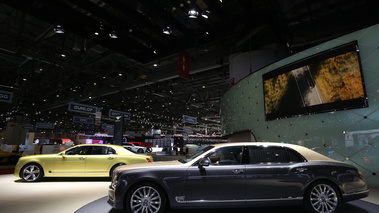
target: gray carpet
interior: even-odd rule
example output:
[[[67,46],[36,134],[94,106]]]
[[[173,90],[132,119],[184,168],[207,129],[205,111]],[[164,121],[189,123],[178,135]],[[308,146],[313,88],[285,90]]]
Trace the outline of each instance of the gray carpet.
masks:
[[[286,212],[299,213],[303,213],[306,211],[300,206],[292,206],[290,207],[272,207],[258,208],[236,209],[228,209],[230,210],[222,209],[214,209],[200,210],[196,210],[196,213],[214,213],[227,212],[225,211],[236,213],[245,213],[258,212],[271,213]],[[353,201],[346,203],[342,204],[341,208],[339,213],[377,213],[379,210],[379,205],[364,201],[360,200],[355,200],[357,201]],[[107,202],[107,196],[103,197],[90,203],[75,211],[75,213],[122,213],[125,211],[113,209]],[[165,212],[170,213],[178,212],[183,213],[193,213],[193,210],[168,210]]]

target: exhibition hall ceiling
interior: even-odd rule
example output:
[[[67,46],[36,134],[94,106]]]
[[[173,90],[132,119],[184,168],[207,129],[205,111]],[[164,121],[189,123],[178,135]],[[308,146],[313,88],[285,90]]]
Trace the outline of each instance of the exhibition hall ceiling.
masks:
[[[32,125],[36,123],[50,123],[63,131],[93,131],[95,126],[72,122],[74,116],[90,116],[85,114],[69,111],[68,106],[70,102],[99,107],[102,113],[102,123],[114,124],[114,120],[108,117],[108,113],[110,109],[131,113],[131,120],[126,123],[126,130],[142,133],[148,132],[152,129],[161,129],[168,134],[181,133],[184,125],[193,128],[194,133],[207,134],[222,134],[222,122],[220,116],[220,98],[232,86],[229,74],[229,56],[243,52],[253,51],[274,43],[287,48],[289,54],[293,54],[326,41],[372,25],[379,22],[378,1],[370,0],[355,1],[351,0],[313,1],[303,0],[162,0],[16,0],[0,0],[0,7],[0,91],[10,92],[13,96],[10,102],[0,102],[0,129],[5,127],[7,123],[15,118],[29,120]],[[178,76],[178,66],[179,54],[188,51],[190,75],[188,79]],[[197,125],[182,123],[183,115],[197,117]],[[197,17],[189,17],[191,9]]]

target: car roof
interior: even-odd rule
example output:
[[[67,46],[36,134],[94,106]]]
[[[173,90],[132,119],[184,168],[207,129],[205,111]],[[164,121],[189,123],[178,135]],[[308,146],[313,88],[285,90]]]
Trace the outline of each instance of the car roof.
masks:
[[[286,143],[272,142],[237,142],[233,143],[223,143],[211,145],[216,147],[231,146],[239,146],[237,145],[244,146],[261,146],[265,147],[274,146],[287,147],[292,149],[296,151],[302,155],[309,161],[336,161],[319,153],[312,150],[306,147],[299,145]]]

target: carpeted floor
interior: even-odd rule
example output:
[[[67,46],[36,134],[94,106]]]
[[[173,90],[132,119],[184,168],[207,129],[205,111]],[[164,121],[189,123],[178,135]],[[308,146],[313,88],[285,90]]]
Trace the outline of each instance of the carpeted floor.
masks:
[[[358,201],[354,201],[342,204],[340,211],[340,213],[378,213],[379,205],[364,201],[360,200],[356,200]],[[74,213],[94,213],[92,212],[101,213],[122,213],[125,211],[113,209],[107,202],[107,198],[106,196],[102,198],[88,204],[79,209]],[[228,212],[239,213],[249,213],[254,212],[258,213],[260,212],[269,213],[288,212],[297,213],[301,213],[305,212],[302,206],[293,206],[289,207],[271,207],[259,208],[237,209],[229,209]],[[209,209],[205,210],[196,210],[196,213],[215,213],[226,212],[225,209]],[[193,213],[193,210],[168,210],[165,212],[170,213],[176,212],[185,213]]]

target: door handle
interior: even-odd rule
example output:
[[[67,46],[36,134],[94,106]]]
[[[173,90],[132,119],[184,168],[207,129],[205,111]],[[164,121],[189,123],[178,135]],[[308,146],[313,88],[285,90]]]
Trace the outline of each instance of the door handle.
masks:
[[[244,170],[242,169],[235,169],[231,171],[235,174],[239,174],[244,173]]]
[[[84,157],[80,157],[79,160],[85,160],[85,158]]]
[[[113,157],[108,157],[109,160],[113,160],[115,158]]]

